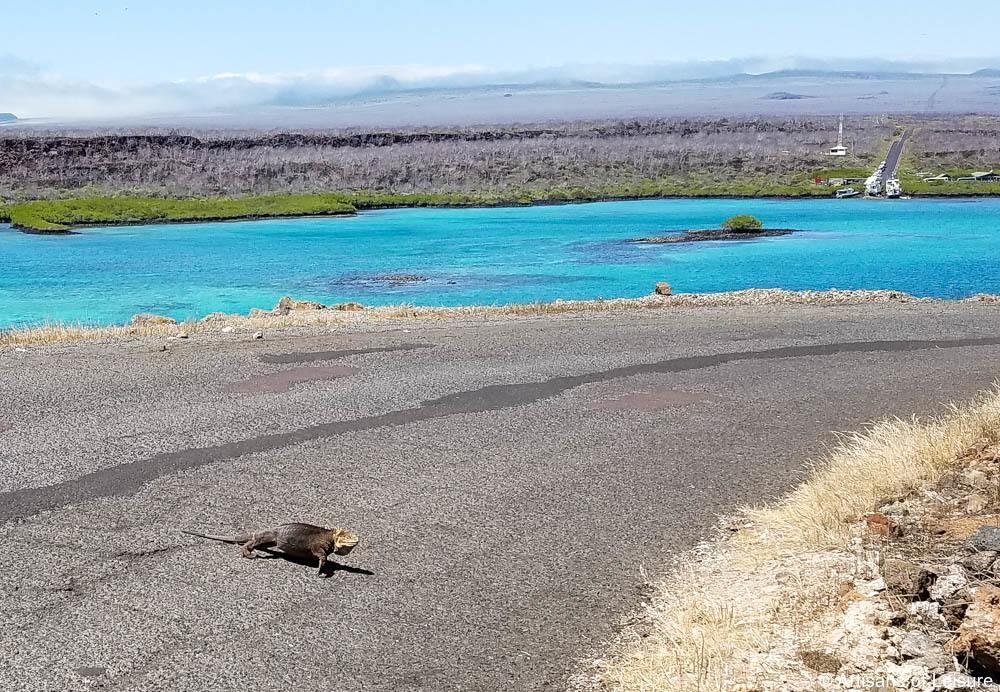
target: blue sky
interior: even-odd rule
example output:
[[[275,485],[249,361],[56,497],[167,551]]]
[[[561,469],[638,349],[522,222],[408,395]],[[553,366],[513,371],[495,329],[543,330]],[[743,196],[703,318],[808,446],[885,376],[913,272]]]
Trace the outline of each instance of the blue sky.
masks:
[[[86,0],[0,0],[0,22],[5,28],[0,46],[0,109],[41,117],[68,112],[84,116],[182,110],[209,97],[210,105],[222,108],[279,101],[291,88],[293,100],[360,89],[385,75],[405,85],[473,84],[574,78],[613,82],[686,77],[798,67],[862,69],[867,65],[885,67],[885,60],[906,60],[905,69],[950,69],[966,71],[989,65],[998,67],[995,28],[1000,25],[1000,3],[969,0],[953,5],[946,1],[909,0],[898,13],[891,2],[843,0],[839,3],[717,0],[674,2],[667,0],[484,1],[412,0],[407,2],[320,0],[159,0],[155,2]]]
[[[0,51],[69,78],[91,80],[161,80],[236,72],[295,72],[329,68],[415,64],[441,66],[478,65],[501,70],[579,63],[647,63],[769,55],[842,56],[899,58],[993,56],[1000,21],[1000,2],[965,1],[954,6],[948,1],[868,2],[794,2],[607,0],[478,2],[474,0],[411,0],[406,2],[319,0],[174,0],[105,2],[90,0],[0,0],[5,31]]]

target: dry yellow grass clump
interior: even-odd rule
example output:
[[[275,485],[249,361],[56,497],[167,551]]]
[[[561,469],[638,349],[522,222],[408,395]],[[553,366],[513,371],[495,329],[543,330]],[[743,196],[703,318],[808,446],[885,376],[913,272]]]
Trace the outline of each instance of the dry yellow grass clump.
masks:
[[[656,585],[656,595],[642,613],[641,633],[633,627],[609,645],[609,656],[596,662],[594,674],[578,680],[583,686],[619,690],[782,690],[804,670],[796,658],[814,642],[822,650],[839,615],[837,586],[855,567],[849,545],[862,518],[882,504],[927,487],[961,464],[960,457],[973,446],[1000,442],[1000,389],[995,389],[965,406],[953,406],[946,415],[926,421],[888,420],[849,436],[816,466],[812,476],[783,501],[771,507],[746,509],[735,521],[740,530],[735,536],[711,543],[688,555],[675,574]]]
[[[769,545],[776,547],[784,545],[787,550],[824,545],[833,546],[845,540],[847,526],[886,499],[900,497],[936,481],[941,474],[957,463],[957,457],[982,439],[991,444],[1000,439],[1000,389],[969,405],[952,406],[949,415],[927,421],[888,420],[875,424],[865,431],[846,436],[842,444],[826,459],[818,464],[810,480],[795,489],[784,502],[774,507],[748,512],[753,521],[769,531]]]

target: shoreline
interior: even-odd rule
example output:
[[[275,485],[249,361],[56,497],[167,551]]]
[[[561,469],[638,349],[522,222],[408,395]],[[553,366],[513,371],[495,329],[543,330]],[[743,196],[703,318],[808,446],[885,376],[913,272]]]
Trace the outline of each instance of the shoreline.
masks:
[[[80,235],[75,229],[131,227],[166,225],[184,225],[208,223],[238,223],[258,221],[305,218],[329,218],[352,217],[358,216],[361,212],[353,212],[297,215],[272,215],[254,216],[250,215],[219,218],[163,219],[159,220],[127,221],[120,220],[105,222],[74,223],[68,230],[57,230],[37,229],[10,223],[11,229],[29,235]]]
[[[467,203],[444,202],[438,203],[420,201],[378,204],[351,204],[349,194],[343,194],[345,204],[353,207],[353,211],[308,213],[244,214],[214,217],[210,216],[175,219],[148,218],[142,219],[109,219],[98,221],[79,221],[57,222],[58,228],[46,228],[27,225],[10,218],[10,211],[21,205],[0,206],[0,224],[7,223],[14,230],[30,235],[74,235],[75,229],[208,223],[232,223],[288,219],[333,218],[357,216],[365,212],[401,209],[501,209],[562,206],[616,202],[634,202],[668,200],[737,200],[810,201],[835,199],[832,194],[746,194],[675,194],[646,196],[640,195],[606,195],[577,199],[539,199],[528,202],[506,201],[475,201]],[[911,199],[956,200],[1000,199],[1000,194],[990,193],[933,194],[929,193],[910,193]],[[67,203],[95,201],[100,202],[135,199],[170,203],[191,201],[174,198],[125,198],[99,197],[62,200],[39,200],[22,204],[45,204],[58,205]],[[226,201],[261,200],[269,196],[261,196]],[[307,199],[315,195],[294,195],[298,199]],[[859,196],[851,200],[864,200],[869,198]],[[342,193],[330,193],[340,197]]]
[[[550,302],[457,306],[453,307],[400,305],[380,306],[364,306],[358,303],[343,303],[327,306],[318,303],[284,298],[271,310],[253,308],[248,315],[213,312],[200,318],[178,322],[172,318],[149,314],[133,316],[133,324],[91,324],[67,322],[47,322],[0,327],[0,348],[61,342],[158,336],[170,338],[186,338],[197,333],[262,333],[266,330],[292,327],[371,326],[389,323],[439,322],[452,320],[509,318],[597,312],[614,312],[677,308],[692,308],[794,306],[833,307],[872,304],[1000,304],[1000,296],[981,293],[967,298],[955,299],[920,297],[894,290],[841,290],[837,289],[794,291],[770,288],[711,293],[650,294],[636,298],[584,300],[558,300]]]
[[[31,235],[74,235],[74,229],[113,227],[148,226],[176,224],[216,223],[260,221],[286,219],[332,218],[357,216],[365,212],[404,209],[503,209],[577,205],[612,202],[633,202],[667,200],[725,199],[732,200],[762,199],[788,201],[826,199],[826,195],[743,195],[685,194],[687,195],[627,196],[602,196],[584,199],[552,199],[527,202],[506,201],[491,203],[487,202],[426,204],[416,203],[384,204],[356,207],[353,212],[346,211],[342,213],[243,215],[216,218],[156,219],[152,218],[140,220],[113,219],[99,222],[74,222],[65,224],[66,229],[52,229],[38,228],[10,221],[9,225],[14,230]],[[164,201],[176,201],[165,197]],[[56,203],[68,200],[52,200]],[[93,198],[100,200],[116,198]]]
[[[271,196],[213,200],[185,200],[174,198],[119,198],[111,197],[77,198],[62,200],[39,200],[0,207],[0,223],[9,223],[12,229],[26,234],[49,235],[71,235],[76,228],[120,227],[192,223],[213,223],[305,218],[330,218],[356,215],[366,211],[430,208],[439,209],[475,209],[543,207],[612,202],[631,202],[665,200],[746,200],[759,199],[788,201],[834,199],[830,194],[769,195],[765,194],[742,195],[735,194],[601,195],[576,199],[537,199],[526,202],[511,200],[471,200],[467,203],[443,201],[439,203],[420,199],[408,200],[401,194],[399,202],[377,203],[368,204],[353,198],[351,193],[330,193],[326,195],[296,195],[284,196],[295,201],[307,201],[321,197],[337,198],[341,204],[352,209],[339,212],[322,211],[315,213],[238,214],[213,217],[196,216],[174,219],[147,218],[137,219],[107,217],[101,221],[50,220],[38,215],[39,226],[29,225],[14,218],[17,208],[29,205],[53,210],[57,210],[75,204],[131,204],[152,203],[177,204],[197,201],[208,203],[221,201],[247,204],[262,200],[269,201]]]

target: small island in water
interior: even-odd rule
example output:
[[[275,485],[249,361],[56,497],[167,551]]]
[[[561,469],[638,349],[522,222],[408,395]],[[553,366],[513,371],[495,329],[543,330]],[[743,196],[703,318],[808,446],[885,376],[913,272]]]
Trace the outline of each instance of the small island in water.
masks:
[[[714,240],[747,240],[764,237],[780,236],[798,232],[794,229],[764,229],[761,221],[750,215],[740,215],[727,219],[718,229],[683,230],[680,234],[629,239],[625,242],[655,244],[692,242]]]

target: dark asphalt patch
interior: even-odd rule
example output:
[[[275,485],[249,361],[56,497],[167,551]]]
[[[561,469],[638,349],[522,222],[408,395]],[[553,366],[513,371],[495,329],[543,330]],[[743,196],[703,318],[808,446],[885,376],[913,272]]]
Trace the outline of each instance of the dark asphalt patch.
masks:
[[[733,362],[828,356],[849,353],[905,352],[925,350],[1000,345],[1000,337],[943,340],[925,340],[854,342],[789,347],[678,358],[534,382],[491,386],[456,393],[423,402],[420,406],[352,420],[330,422],[288,432],[274,433],[231,443],[158,454],[144,460],[102,469],[75,479],[47,486],[0,493],[0,521],[26,517],[44,511],[100,497],[125,496],[134,494],[146,483],[163,476],[234,458],[346,433],[398,426],[458,414],[486,412],[525,405],[554,397],[579,386],[642,375],[673,373],[713,367]]]
[[[287,390],[297,383],[332,380],[351,376],[360,372],[359,368],[348,366],[330,366],[328,367],[308,367],[296,368],[272,374],[257,377],[229,384],[224,387],[224,391],[235,393],[273,392],[279,392]]]
[[[297,364],[338,359],[358,355],[404,351],[408,351],[434,347],[430,344],[402,344],[394,346],[359,349],[335,350],[311,352],[297,352],[281,354],[264,354],[258,359],[262,362],[272,364]]]
[[[8,431],[12,429],[13,427],[11,424],[0,421],[0,434],[1,434]]]
[[[720,400],[712,395],[685,392],[664,387],[656,387],[647,391],[631,393],[620,397],[595,402],[589,407],[593,410],[621,410],[650,411],[665,408],[703,402]]]
[[[106,667],[92,666],[90,667],[81,667],[74,669],[74,672],[83,677],[93,678],[103,676],[107,671]]]

